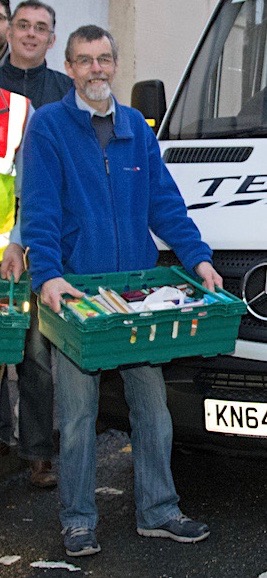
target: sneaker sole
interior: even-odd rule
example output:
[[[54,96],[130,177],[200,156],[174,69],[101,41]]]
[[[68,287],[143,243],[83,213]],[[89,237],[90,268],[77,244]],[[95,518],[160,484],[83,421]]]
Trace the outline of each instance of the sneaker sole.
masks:
[[[91,548],[86,548],[76,552],[66,549],[66,553],[68,556],[75,557],[90,555],[91,555],[95,554],[101,551],[101,548],[99,544],[96,548],[90,547]]]
[[[208,531],[200,536],[194,537],[178,536],[166,530],[160,529],[149,529],[137,528],[137,533],[142,536],[148,537],[152,537],[169,538],[175,541],[183,543],[193,543],[201,541],[205,539],[210,535],[210,531]]]

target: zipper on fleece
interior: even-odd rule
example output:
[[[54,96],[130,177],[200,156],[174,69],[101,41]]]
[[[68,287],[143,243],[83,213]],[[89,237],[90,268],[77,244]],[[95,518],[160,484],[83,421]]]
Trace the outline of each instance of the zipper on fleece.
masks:
[[[105,167],[107,175],[110,175],[109,161],[104,151],[104,159]]]
[[[113,208],[114,216],[114,228],[116,236],[117,244],[117,248],[118,248],[116,257],[117,267],[117,271],[119,271],[119,264],[120,260],[119,251],[119,243],[118,239],[119,239],[118,233],[117,222],[115,218],[115,212],[113,198],[113,191],[111,186],[110,177],[110,171],[109,160],[106,154],[106,150],[104,148],[103,151],[103,155],[106,173],[108,178],[109,186]]]

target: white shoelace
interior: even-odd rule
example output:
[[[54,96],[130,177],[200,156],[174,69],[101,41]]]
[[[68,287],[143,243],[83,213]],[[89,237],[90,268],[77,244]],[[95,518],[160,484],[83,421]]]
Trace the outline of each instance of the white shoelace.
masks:
[[[88,528],[78,527],[73,527],[75,528],[71,528],[70,535],[71,537],[75,537],[87,534],[89,530]],[[65,535],[68,529],[69,528],[65,528],[62,530],[62,534]]]

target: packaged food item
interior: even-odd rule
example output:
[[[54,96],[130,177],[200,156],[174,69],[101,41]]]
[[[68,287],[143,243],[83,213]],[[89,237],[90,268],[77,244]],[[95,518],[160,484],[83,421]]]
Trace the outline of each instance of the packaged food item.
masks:
[[[75,315],[79,318],[79,320],[83,322],[89,318],[99,316],[100,314],[88,301],[82,298],[81,299],[75,298],[66,298],[64,301],[65,306]]]
[[[130,302],[143,301],[146,297],[148,295],[152,292],[151,291],[150,289],[136,289],[138,290],[133,290],[127,291],[122,293],[122,297],[128,302]]]

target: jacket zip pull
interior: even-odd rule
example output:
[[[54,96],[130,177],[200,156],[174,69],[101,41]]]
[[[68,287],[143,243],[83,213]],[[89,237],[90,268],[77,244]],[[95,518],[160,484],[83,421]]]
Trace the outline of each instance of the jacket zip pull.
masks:
[[[104,158],[106,171],[107,175],[111,174],[110,173],[109,164],[108,158],[106,157]]]

